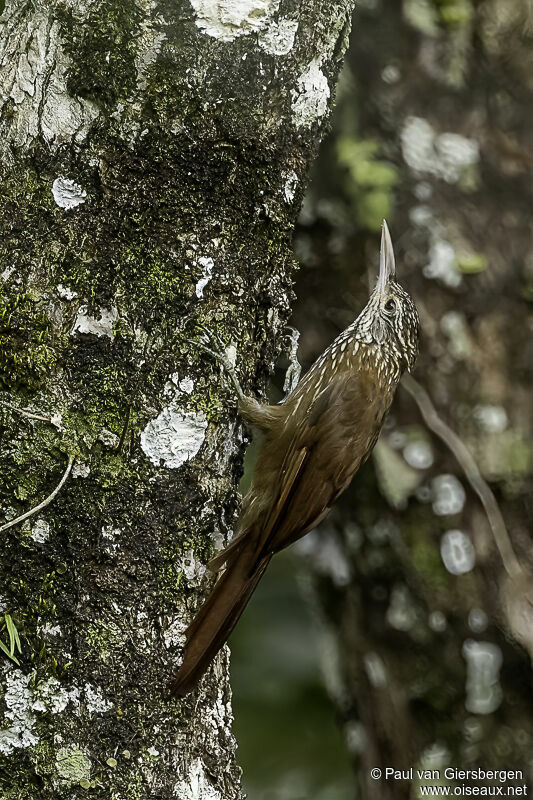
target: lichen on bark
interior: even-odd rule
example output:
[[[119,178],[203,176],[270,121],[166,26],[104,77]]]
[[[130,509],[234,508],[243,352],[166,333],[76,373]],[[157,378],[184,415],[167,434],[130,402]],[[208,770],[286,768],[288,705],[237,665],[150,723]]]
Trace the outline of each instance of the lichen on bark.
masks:
[[[244,443],[235,407],[218,369],[193,344],[199,322],[213,327],[236,351],[243,384],[261,389],[278,351],[292,296],[290,237],[310,162],[324,129],[352,11],[352,0],[309,4],[302,10],[289,0],[261,22],[262,44],[246,30],[231,42],[214,36],[197,24],[196,5],[188,2],[50,2],[42,5],[7,2],[0,31],[0,393],[1,525],[44,500],[56,487],[70,458],[75,464],[60,494],[39,515],[5,531],[0,572],[2,613],[10,614],[21,638],[20,665],[1,659],[0,792],[5,800],[91,797],[136,800],[154,797],[238,798],[240,791],[232,734],[227,652],[221,653],[196,698],[169,702],[165,689],[179,658],[183,630],[210,579],[203,566],[215,547],[229,537],[238,499],[236,490]],[[294,115],[294,98],[307,109],[306,124]],[[302,81],[314,63],[321,81]],[[280,42],[285,19],[299,22]]]

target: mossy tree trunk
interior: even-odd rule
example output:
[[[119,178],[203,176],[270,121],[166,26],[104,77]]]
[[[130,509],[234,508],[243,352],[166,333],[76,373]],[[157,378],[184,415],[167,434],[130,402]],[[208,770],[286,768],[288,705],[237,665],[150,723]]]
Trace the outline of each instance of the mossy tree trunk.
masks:
[[[245,441],[233,399],[216,365],[191,343],[202,323],[216,330],[233,350],[244,386],[262,388],[282,342],[291,296],[291,233],[309,163],[323,132],[350,23],[353,0],[233,2],[229,0],[8,2],[0,27],[0,430],[1,640],[19,663],[1,653],[0,795],[3,800],[195,798],[222,800],[239,797],[239,776],[234,759],[227,652],[222,653],[196,695],[180,703],[167,700],[168,682],[179,660],[182,633],[210,580],[203,564],[228,537],[239,501],[236,489]],[[61,490],[41,511],[10,527],[3,527],[50,496],[65,475]]]
[[[520,787],[531,782],[532,710],[531,658],[533,651],[531,524],[533,477],[531,397],[532,380],[531,307],[533,281],[531,237],[533,103],[531,9],[526,1],[384,2],[360,8],[357,37],[340,84],[335,133],[328,141],[296,243],[298,253],[310,255],[298,297],[306,314],[296,317],[304,343],[312,343],[311,359],[346,323],[366,297],[367,254],[376,249],[381,216],[390,218],[400,278],[416,298],[422,325],[421,355],[413,378],[426,388],[440,417],[471,452],[504,517],[507,535],[490,503],[488,515],[473,487],[481,484],[476,472],[456,460],[457,443],[448,430],[443,439],[428,427],[414,399],[401,387],[374,456],[316,537],[305,545],[313,551],[313,593],[328,638],[328,685],[340,711],[359,781],[359,797],[371,800],[395,800],[422,796],[409,780],[372,779],[371,769],[446,768],[522,770],[523,778],[510,782]],[[323,264],[335,265],[335,279],[325,288]],[[306,320],[325,319],[324,308],[330,308],[329,321],[306,331]],[[315,314],[306,293],[321,297]]]

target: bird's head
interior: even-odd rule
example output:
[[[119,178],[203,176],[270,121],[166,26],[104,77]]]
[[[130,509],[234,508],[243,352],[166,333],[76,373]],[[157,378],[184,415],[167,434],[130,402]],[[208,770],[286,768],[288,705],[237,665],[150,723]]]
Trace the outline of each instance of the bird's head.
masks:
[[[391,239],[387,224],[384,219],[382,229],[379,276],[376,286],[356,323],[366,343],[375,343],[382,346],[383,350],[399,364],[401,368],[410,370],[414,365],[418,352],[419,330],[419,317],[413,301],[409,295],[396,280],[395,256]]]

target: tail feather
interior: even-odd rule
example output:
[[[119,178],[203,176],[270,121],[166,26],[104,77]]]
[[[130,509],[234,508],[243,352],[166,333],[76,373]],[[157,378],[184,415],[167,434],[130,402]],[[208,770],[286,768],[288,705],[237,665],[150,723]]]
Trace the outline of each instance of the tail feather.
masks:
[[[234,537],[227,546],[210,560],[208,564],[208,568],[215,573],[219,571],[227,562],[236,557],[238,551],[245,540],[245,537],[248,531],[244,531],[244,532]]]
[[[193,689],[231,633],[241,615],[266,568],[270,560],[270,556],[265,557],[256,566],[250,560],[250,556],[245,552],[237,555],[234,561],[229,563],[224,573],[218,580],[207,599],[187,630],[187,638],[183,662],[171,685],[171,696],[182,697]]]

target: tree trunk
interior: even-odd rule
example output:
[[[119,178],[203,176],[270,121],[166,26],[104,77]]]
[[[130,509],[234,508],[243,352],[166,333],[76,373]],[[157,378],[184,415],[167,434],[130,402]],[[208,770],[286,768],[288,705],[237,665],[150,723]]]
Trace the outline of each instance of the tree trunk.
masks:
[[[238,502],[237,485],[245,441],[233,398],[217,366],[193,342],[201,324],[215,329],[231,349],[245,387],[262,387],[280,347],[291,298],[291,234],[309,164],[322,135],[348,33],[353,0],[309,0],[301,6],[291,0],[121,1],[7,2],[0,32],[0,139],[1,143],[0,234],[0,455],[2,470],[0,493],[2,651],[1,665],[0,790],[2,800],[55,800],[86,797],[135,800],[161,798],[224,800],[240,796],[232,733],[227,649],[219,656],[197,694],[180,703],[167,699],[168,682],[179,661],[182,633],[211,580],[203,567],[214,548],[228,539]],[[9,526],[48,498],[40,510]]]
[[[521,786],[531,779],[533,622],[531,612],[532,383],[531,310],[532,291],[531,210],[532,147],[531,10],[526,1],[366,3],[358,15],[358,34],[339,93],[335,133],[328,143],[295,245],[307,264],[299,295],[303,310],[296,319],[313,358],[365,301],[367,254],[375,250],[381,216],[390,216],[400,279],[415,296],[422,322],[421,354],[414,377],[428,392],[443,426],[421,416],[428,400],[414,387],[416,399],[401,388],[372,462],[362,471],[326,526],[304,546],[313,550],[314,595],[326,633],[329,688],[338,705],[359,779],[359,798],[383,800],[421,796],[409,780],[385,780],[385,768],[447,767],[522,770],[522,778],[504,783]],[[451,430],[475,457],[483,482],[486,508],[481,504],[477,472],[455,456],[462,452]],[[324,263],[335,267],[333,285],[324,287]],[[506,521],[502,523],[488,491],[493,493]],[[382,769],[382,779],[372,778],[371,768]],[[311,295],[321,298],[313,312]],[[444,780],[453,788],[465,782]]]

